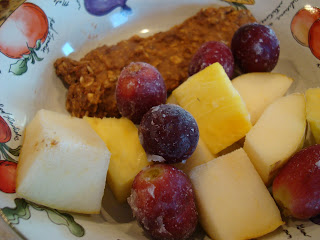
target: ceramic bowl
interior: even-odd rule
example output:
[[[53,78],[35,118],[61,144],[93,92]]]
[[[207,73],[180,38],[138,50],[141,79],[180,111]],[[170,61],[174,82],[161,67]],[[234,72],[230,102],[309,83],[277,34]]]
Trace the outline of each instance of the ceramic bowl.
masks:
[[[279,62],[273,71],[285,74],[295,80],[288,92],[304,92],[308,87],[320,87],[320,44],[320,34],[314,36],[319,42],[314,46],[309,46],[307,38],[308,31],[301,27],[292,29],[292,21],[299,10],[307,7],[320,5],[317,0],[280,0],[261,1],[247,0],[232,1],[204,0],[186,0],[182,1],[160,0],[147,1],[137,0],[107,0],[103,2],[99,0],[55,0],[47,1],[34,0],[24,2],[0,27],[0,167],[0,185],[6,184],[12,168],[17,162],[26,124],[30,121],[38,110],[42,108],[65,113],[66,89],[55,73],[53,64],[56,59],[64,56],[79,59],[87,52],[103,44],[112,45],[135,34],[146,36],[165,30],[193,15],[202,8],[210,6],[232,6],[236,8],[248,8],[260,23],[271,26],[279,38],[281,48]],[[0,192],[0,207],[2,216],[19,234],[21,238],[36,239],[148,239],[131,215],[128,205],[118,205],[110,192],[107,188],[102,203],[101,215],[85,215],[70,213],[65,213],[29,202],[12,193]],[[288,220],[286,225],[259,239],[281,240],[290,239],[320,239],[320,227],[311,221]],[[193,237],[197,239],[209,239],[202,230]],[[38,40],[36,46],[29,46],[28,43]],[[98,2],[95,8],[88,8],[93,2]]]

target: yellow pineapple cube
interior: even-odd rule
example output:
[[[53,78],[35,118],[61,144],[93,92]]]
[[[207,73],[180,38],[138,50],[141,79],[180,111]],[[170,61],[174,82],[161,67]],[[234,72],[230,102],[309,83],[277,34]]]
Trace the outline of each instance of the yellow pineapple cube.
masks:
[[[320,88],[311,88],[306,91],[306,107],[307,121],[308,121],[310,125],[311,131],[315,139],[316,143],[320,144]]]
[[[190,178],[194,187],[201,224],[206,232],[212,239],[219,240],[243,240],[256,238],[273,231],[283,224],[279,210],[276,204],[244,150],[242,148],[223,156],[217,158],[209,162],[194,168],[190,173]]]
[[[199,126],[200,136],[213,155],[219,152],[245,136],[252,126],[250,120],[250,116],[244,102],[238,92],[232,85],[222,66],[218,63],[214,63],[191,77],[177,88],[172,93],[178,104],[192,114],[196,120]]]
[[[139,140],[137,127],[132,122],[126,118],[122,118],[118,119],[114,118],[95,118],[85,117],[85,119],[97,133],[105,143],[111,153],[110,162],[107,177],[107,182],[116,198],[120,203],[124,203],[130,194],[132,183],[137,173],[151,163],[147,161],[147,156]]]

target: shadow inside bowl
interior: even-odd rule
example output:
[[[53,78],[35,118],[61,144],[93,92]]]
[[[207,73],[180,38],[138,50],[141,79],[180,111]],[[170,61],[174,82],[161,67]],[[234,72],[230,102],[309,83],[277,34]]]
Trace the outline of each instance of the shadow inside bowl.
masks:
[[[108,185],[106,184],[104,195],[102,201],[102,207],[109,216],[104,216],[106,215],[102,214],[105,219],[105,220],[110,221],[110,216],[113,221],[114,221],[118,223],[128,223],[134,220],[130,206],[126,203],[120,204],[115,198]]]

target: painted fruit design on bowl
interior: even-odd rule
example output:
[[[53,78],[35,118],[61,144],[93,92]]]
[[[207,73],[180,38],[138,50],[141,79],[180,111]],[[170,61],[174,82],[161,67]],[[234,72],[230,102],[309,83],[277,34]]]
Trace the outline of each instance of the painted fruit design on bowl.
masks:
[[[320,59],[320,43],[319,45],[320,39],[320,8],[309,5],[306,5],[296,13],[291,22],[291,31],[294,38],[298,43],[304,46],[309,47],[312,53],[316,58]]]
[[[4,119],[0,116],[0,172],[0,191],[7,193],[15,193],[15,182],[16,176],[17,160],[15,160],[12,156],[16,157],[19,156],[19,151],[20,153],[21,146],[18,146],[18,147],[14,149],[9,147],[7,144],[11,139],[12,133],[11,135],[11,130],[9,126]]]
[[[84,0],[84,5],[86,9],[89,13],[93,15],[100,16],[104,15],[110,12],[115,9],[115,8],[120,7],[124,10],[131,11],[130,6],[129,8],[126,4],[127,0]]]
[[[26,72],[28,68],[27,64],[30,60],[33,65],[37,61],[44,60],[38,56],[36,52],[40,49],[41,45],[45,41],[48,34],[48,20],[46,15],[40,7],[32,3],[26,2],[14,11],[0,27],[0,52],[10,58],[19,59],[16,63],[10,65],[10,69],[9,71],[16,75],[20,75]]]

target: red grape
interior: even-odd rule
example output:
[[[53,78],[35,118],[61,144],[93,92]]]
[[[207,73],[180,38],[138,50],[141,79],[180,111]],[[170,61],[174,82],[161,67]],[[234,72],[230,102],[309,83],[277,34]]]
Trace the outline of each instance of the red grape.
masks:
[[[147,153],[163,157],[166,163],[176,163],[185,160],[191,156],[197,145],[199,138],[199,132],[197,123],[191,114],[179,106],[172,104],[163,104],[151,108],[142,118],[139,129],[139,134],[142,145]]]
[[[155,164],[144,169],[135,177],[128,202],[132,210],[134,215],[139,223],[144,229],[148,233],[155,239],[165,240],[186,239],[191,236],[197,226],[198,218],[195,202],[195,198],[191,183],[186,174],[171,165],[163,164]]]
[[[216,62],[219,62],[223,67],[229,78],[231,78],[233,74],[234,68],[234,59],[231,51],[229,47],[223,43],[214,41],[210,41],[205,43],[204,43],[197,51],[191,60],[189,68],[189,74],[190,76],[196,73],[210,65]]]
[[[157,69],[151,65],[147,63],[139,62],[132,62],[126,67],[121,71],[117,84],[116,89],[116,94],[117,106],[121,115],[128,118],[138,125],[143,115],[152,107],[166,102],[167,94],[165,84],[163,79],[161,75]]]
[[[279,41],[276,36],[274,31],[270,27],[266,26],[256,23],[251,23],[253,24],[248,24],[241,27],[236,31],[233,37],[231,45],[231,49],[235,60],[235,64],[237,64],[243,72],[247,73],[250,72],[269,72],[273,70],[276,65],[278,61],[280,50]]]

